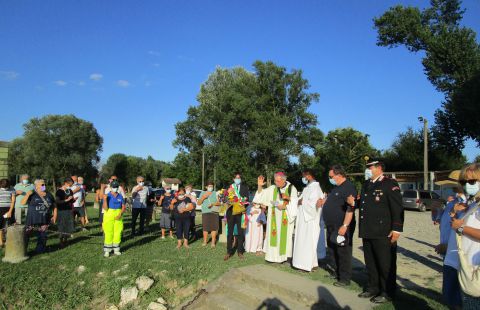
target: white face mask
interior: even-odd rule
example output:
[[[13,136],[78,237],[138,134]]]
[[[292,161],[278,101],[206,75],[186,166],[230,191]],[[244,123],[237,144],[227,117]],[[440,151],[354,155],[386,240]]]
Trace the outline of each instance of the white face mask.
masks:
[[[181,200],[185,198],[185,195],[178,195],[178,198]]]
[[[22,184],[27,185],[29,184],[29,180],[28,179],[24,179],[23,181],[22,179]]]
[[[207,191],[210,192],[214,191],[213,190],[213,188],[214,187],[211,186],[207,187]]]
[[[118,192],[118,188],[112,188],[112,192],[117,193]]]
[[[368,180],[372,178],[373,174],[371,169],[367,168],[365,171],[365,180]]]
[[[187,195],[191,193],[191,189],[187,189],[186,192]]]
[[[138,182],[139,187],[140,186],[144,186],[144,182]]]
[[[474,183],[476,184],[471,185],[473,184],[466,183],[464,187],[465,193],[470,196],[475,196],[480,190],[480,182],[478,181]]]

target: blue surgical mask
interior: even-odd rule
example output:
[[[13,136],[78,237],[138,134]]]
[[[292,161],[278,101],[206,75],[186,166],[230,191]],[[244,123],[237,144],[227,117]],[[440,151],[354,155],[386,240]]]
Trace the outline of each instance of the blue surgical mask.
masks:
[[[336,186],[337,184],[337,183],[334,179],[329,177],[329,181],[332,185]]]
[[[303,184],[307,185],[308,183],[308,181],[306,177],[302,177],[302,180]]]
[[[241,183],[241,179],[240,178],[236,178],[235,177],[234,182],[236,185],[240,185]]]
[[[365,180],[368,180],[372,178],[373,174],[371,169],[367,168],[365,171]]]
[[[22,183],[25,185],[28,185],[29,184],[29,180],[28,179],[24,179],[23,181],[22,179]]]
[[[466,183],[464,187],[465,193],[469,196],[475,196],[480,190],[480,182],[477,181],[476,183],[472,185],[473,184]]]
[[[207,191],[210,192],[214,191],[213,190],[213,187],[209,186],[208,188],[207,186]]]

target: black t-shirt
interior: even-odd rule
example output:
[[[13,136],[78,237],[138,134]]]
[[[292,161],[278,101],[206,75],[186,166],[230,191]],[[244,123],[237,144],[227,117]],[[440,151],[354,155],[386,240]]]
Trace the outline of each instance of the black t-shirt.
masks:
[[[61,188],[57,190],[56,195],[57,200],[59,200],[63,201],[67,199],[71,196],[73,197],[73,193],[72,191],[68,189],[65,191]],[[57,209],[60,210],[72,210],[73,200],[68,201],[70,202],[61,203],[57,203]]]
[[[322,214],[324,221],[327,226],[331,226],[340,227],[343,223],[344,218],[347,211],[352,211],[353,213],[353,208],[348,205],[346,201],[348,196],[352,195],[352,196],[356,198],[357,192],[353,184],[349,180],[345,180],[342,184],[333,188],[331,192],[327,197],[327,199],[323,207]]]
[[[169,196],[163,195],[163,198],[161,206],[162,208],[162,213],[171,213],[170,206],[172,199],[173,201],[174,195],[170,194]]]
[[[180,213],[179,212],[180,209],[187,208],[188,204],[192,203],[191,202],[190,198],[186,197],[185,199],[181,200],[180,201],[177,197],[177,201],[174,205],[174,212],[175,216],[180,218],[189,217],[190,215],[190,211],[186,212]]]

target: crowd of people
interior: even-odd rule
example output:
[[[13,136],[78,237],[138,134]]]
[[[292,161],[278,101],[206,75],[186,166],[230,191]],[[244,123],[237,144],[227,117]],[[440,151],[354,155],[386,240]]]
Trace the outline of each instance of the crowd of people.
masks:
[[[301,271],[310,272],[319,267],[319,260],[328,252],[334,267],[335,286],[344,287],[349,286],[352,278],[352,239],[358,223],[359,236],[362,240],[368,283],[359,297],[368,298],[374,303],[380,304],[391,301],[396,295],[397,242],[403,231],[404,214],[401,191],[397,181],[384,175],[385,165],[381,160],[373,160],[367,163],[364,183],[359,193],[341,165],[333,165],[328,172],[328,178],[333,188],[328,194],[324,193],[312,170],[304,169],[302,180],[304,187],[300,193],[283,172],[274,173],[273,185],[267,187],[264,176],[258,176],[256,189],[253,196],[238,172],[233,177],[233,182],[226,188],[215,192],[213,182],[208,182],[197,198],[191,184],[173,191],[171,185],[166,184],[161,195],[156,197],[142,176],[137,177],[136,184],[131,191],[131,235],[142,235],[158,209],[161,239],[173,238],[175,230],[178,248],[189,248],[189,240],[195,236],[195,217],[197,206],[201,208],[203,237],[202,246],[216,247],[221,221],[225,222],[227,245],[224,260],[229,260],[236,254],[243,260],[245,251],[264,256],[266,261],[273,263],[286,263]],[[444,256],[443,289],[447,304],[453,308],[480,309],[480,212],[478,205],[480,194],[480,164],[465,166],[460,174],[458,193],[437,216],[436,223],[440,223],[440,243],[435,250]],[[25,212],[25,234],[27,242],[33,233],[38,233],[36,252],[45,252],[49,225],[56,224],[62,248],[75,230],[75,217],[79,220],[80,230],[87,230],[88,218],[85,207],[85,190],[82,177],[67,177],[53,195],[47,191],[44,180],[38,179],[31,184],[28,175],[23,175],[12,190],[7,179],[0,180],[0,202],[1,228],[14,223],[21,224]],[[103,256],[121,255],[121,244],[124,227],[123,215],[126,211],[127,194],[115,175],[98,187],[95,200],[99,208],[99,217],[104,237]],[[2,229],[0,245],[4,243],[5,233]],[[359,219],[355,218],[355,209],[358,209]]]

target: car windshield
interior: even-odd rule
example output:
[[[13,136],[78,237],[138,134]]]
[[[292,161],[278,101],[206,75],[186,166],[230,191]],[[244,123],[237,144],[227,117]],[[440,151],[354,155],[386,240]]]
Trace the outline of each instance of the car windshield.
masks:
[[[416,191],[404,191],[403,196],[405,198],[416,198]]]

